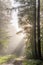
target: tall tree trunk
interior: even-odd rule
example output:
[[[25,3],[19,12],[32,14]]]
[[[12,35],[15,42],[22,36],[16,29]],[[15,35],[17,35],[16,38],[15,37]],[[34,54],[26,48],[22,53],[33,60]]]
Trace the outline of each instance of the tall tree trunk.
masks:
[[[35,6],[34,9],[34,42],[35,54],[35,58],[37,58],[37,54],[36,43],[36,0],[35,0],[34,5]]]
[[[38,58],[41,59],[41,49],[40,38],[40,0],[38,0],[38,19],[37,23],[38,27]]]

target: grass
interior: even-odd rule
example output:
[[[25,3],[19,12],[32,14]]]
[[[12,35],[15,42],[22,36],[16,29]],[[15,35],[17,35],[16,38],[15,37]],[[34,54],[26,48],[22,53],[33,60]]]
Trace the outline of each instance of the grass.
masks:
[[[15,55],[8,55],[4,56],[1,56],[0,59],[0,64],[6,63],[9,59],[13,58],[17,58],[16,57]]]

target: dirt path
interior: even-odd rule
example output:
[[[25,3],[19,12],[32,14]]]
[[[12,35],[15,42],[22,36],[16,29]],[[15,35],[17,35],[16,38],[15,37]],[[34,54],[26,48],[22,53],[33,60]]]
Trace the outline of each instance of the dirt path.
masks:
[[[16,61],[13,63],[6,64],[8,63],[1,64],[4,65],[22,65],[22,61]]]
[[[22,65],[22,61],[17,61],[12,64],[16,65]]]

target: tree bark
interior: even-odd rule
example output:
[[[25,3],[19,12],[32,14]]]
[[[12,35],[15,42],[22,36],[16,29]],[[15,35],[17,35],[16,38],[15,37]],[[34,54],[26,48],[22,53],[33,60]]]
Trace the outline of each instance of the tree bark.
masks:
[[[41,48],[40,37],[40,0],[38,0],[38,19],[37,23],[38,27],[38,58],[41,59]]]

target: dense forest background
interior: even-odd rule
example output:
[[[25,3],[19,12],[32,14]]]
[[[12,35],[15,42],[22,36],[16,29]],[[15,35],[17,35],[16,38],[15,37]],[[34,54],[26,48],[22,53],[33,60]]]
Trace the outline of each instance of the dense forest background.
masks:
[[[38,22],[38,0],[14,0],[13,2],[12,0],[0,0],[0,64],[3,64],[4,63],[6,64],[7,61],[7,63],[10,62],[10,63],[13,62],[14,65],[14,59],[17,59],[18,58],[18,59],[21,59],[20,63],[24,65],[43,65],[43,60],[42,59],[43,59],[43,0],[40,0],[40,48],[39,48],[39,43],[38,43],[38,23],[37,23]],[[15,10],[14,20],[15,19],[14,22],[17,22],[16,20],[18,19],[18,23],[15,24],[15,27],[18,29],[16,25],[18,24],[18,27],[21,29],[19,31],[14,32],[14,27],[13,28],[12,27],[10,27],[12,23],[11,20],[12,20],[12,17],[13,16],[12,13],[14,13]],[[14,48],[16,47],[16,44],[17,44],[16,41],[15,42],[13,41],[13,38],[14,38],[15,40],[17,39],[17,41],[20,40],[20,37],[22,40],[21,40],[21,44],[20,45],[18,45],[18,48],[15,49],[16,51],[14,51]],[[24,52],[24,55],[23,52],[22,53],[21,52],[18,52],[18,50],[16,50],[17,49],[19,48],[20,49],[23,48],[22,50],[24,50],[25,52]],[[12,45],[11,45],[13,49],[9,48],[10,46],[8,48],[8,43],[10,45],[9,43],[9,40],[10,40],[10,42]],[[11,34],[12,34],[12,32],[14,32],[13,34],[15,34],[16,33],[16,35],[13,35],[18,37],[12,37],[12,35]],[[19,58],[19,55],[23,55],[23,59]],[[23,47],[21,47],[21,46],[25,46],[25,51]],[[22,38],[22,33],[25,36]],[[9,33],[9,30],[11,33]],[[17,18],[16,16],[18,16]],[[10,29],[12,29],[11,31]],[[11,49],[10,51],[9,49]],[[19,51],[21,51],[21,50],[19,50]],[[22,63],[21,63],[22,60]],[[24,43],[26,43],[24,44]],[[22,45],[20,46],[20,45]],[[15,53],[15,52],[17,52]],[[41,52],[39,53],[39,52]],[[16,4],[15,3],[16,3]],[[14,4],[15,4],[15,5]],[[16,13],[17,12],[17,13]],[[19,37],[18,36],[19,36]],[[20,36],[21,36],[21,37]],[[11,38],[12,38],[12,39]],[[17,38],[18,38],[18,39]],[[12,40],[12,41],[11,41]],[[14,42],[14,43],[13,43]],[[15,44],[14,44],[15,43]],[[14,45],[13,45],[14,44]],[[21,48],[20,48],[21,47]],[[20,53],[21,53],[21,54]],[[23,61],[24,60],[24,61]],[[17,62],[17,61],[16,61]]]

